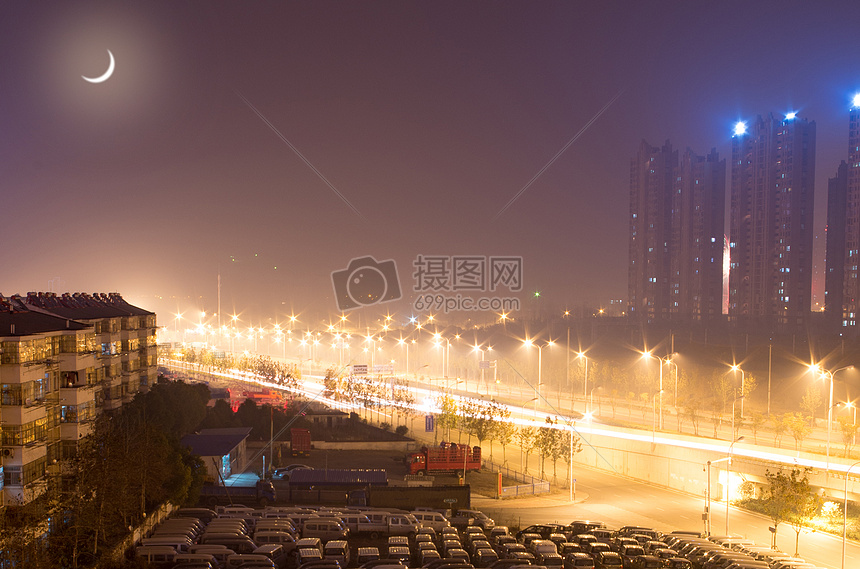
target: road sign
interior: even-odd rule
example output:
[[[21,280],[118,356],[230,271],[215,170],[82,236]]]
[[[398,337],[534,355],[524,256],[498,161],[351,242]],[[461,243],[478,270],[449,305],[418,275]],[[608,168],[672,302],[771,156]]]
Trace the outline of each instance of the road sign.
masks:
[[[373,373],[377,374],[388,373],[393,373],[393,364],[375,364],[373,367]]]
[[[458,499],[454,498],[445,498],[443,501],[444,503],[453,504],[458,502]]]
[[[354,376],[355,375],[367,375],[368,370],[368,366],[365,364],[354,364],[352,367]]]
[[[490,361],[488,360],[481,360],[479,363],[479,369],[489,369],[490,367]]]
[[[425,432],[434,432],[435,428],[435,416],[431,415],[427,415],[425,418]]]

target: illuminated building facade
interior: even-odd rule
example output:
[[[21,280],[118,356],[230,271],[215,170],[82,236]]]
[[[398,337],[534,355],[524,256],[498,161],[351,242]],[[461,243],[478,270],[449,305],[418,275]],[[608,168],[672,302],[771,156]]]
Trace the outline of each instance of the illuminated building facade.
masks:
[[[706,156],[699,156],[688,148],[680,157],[668,141],[661,147],[653,147],[643,140],[636,156],[631,162],[630,180],[629,259],[628,288],[630,317],[643,322],[673,321],[681,324],[718,317],[722,314],[722,269],[725,208],[725,163],[714,149]]]
[[[841,326],[855,326],[854,309],[844,310],[847,306],[844,302],[846,292],[851,293],[851,282],[845,278],[848,261],[846,242],[847,201],[848,191],[848,164],[842,160],[835,177],[828,180],[826,242],[825,295],[825,316],[831,329]],[[856,284],[856,268],[853,275]]]
[[[720,317],[722,313],[723,286],[722,282],[725,223],[725,189],[726,163],[713,148],[707,156],[698,156],[689,147],[682,155],[673,180],[672,233],[669,250],[671,263],[669,311],[675,321],[705,321]]]
[[[779,119],[770,114],[765,119],[760,116],[750,124],[738,123],[732,141],[732,167],[731,178],[729,318],[735,323],[786,329],[803,325],[808,321],[811,310],[814,181],[816,124],[791,114]]]
[[[92,421],[98,413],[115,410],[132,399],[136,393],[156,381],[156,315],[126,303],[119,294],[75,294],[31,293],[26,296],[0,297],[0,460],[3,506],[25,505],[48,491],[61,474],[63,460],[73,457],[79,440],[89,434]]]
[[[828,321],[841,327],[856,330],[860,305],[860,281],[858,277],[858,265],[860,261],[860,94],[854,98],[849,114],[848,161],[840,164],[836,177],[829,180],[828,191],[826,272],[825,281],[825,312],[828,316]]]

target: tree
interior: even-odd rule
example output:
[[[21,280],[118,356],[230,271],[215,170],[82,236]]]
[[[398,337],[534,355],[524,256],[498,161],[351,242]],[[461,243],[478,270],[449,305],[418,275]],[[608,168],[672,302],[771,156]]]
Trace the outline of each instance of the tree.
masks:
[[[845,418],[839,418],[838,421],[844,447],[844,454],[843,456],[847,458],[856,439],[857,427],[852,421]]]
[[[459,420],[458,411],[458,406],[456,401],[452,396],[445,394],[437,400],[437,404],[440,410],[437,422],[439,428],[447,430],[446,438],[450,438],[450,428],[456,428]]]
[[[494,402],[490,402],[472,399],[465,402],[462,407],[464,425],[470,437],[473,435],[478,439],[479,445],[482,445],[483,441],[490,437],[492,432],[496,427],[498,412],[500,406]]]
[[[752,374],[747,373],[744,377],[742,389],[738,391],[740,391],[740,396],[749,399],[757,387],[758,381],[756,377]]]
[[[689,396],[684,399],[684,412],[689,418],[693,426],[695,436],[699,436],[699,414],[701,407],[701,399],[694,396]]]
[[[753,432],[754,439],[754,443],[757,444],[757,433],[764,425],[767,419],[764,414],[759,411],[753,411],[750,415],[750,426]]]
[[[511,443],[517,435],[518,429],[516,425],[506,420],[501,420],[497,428],[496,433],[499,442],[503,450],[503,465],[507,463],[506,456],[506,446]],[[510,415],[509,410],[506,414]]]
[[[763,502],[766,511],[774,523],[774,528],[783,521],[788,521],[796,532],[795,555],[799,555],[799,535],[803,528],[807,526],[811,518],[816,515],[822,503],[822,498],[811,489],[808,478],[808,469],[802,470],[794,467],[787,475],[782,471],[774,473],[766,470],[766,478],[768,482]],[[773,536],[775,547],[776,532]]]
[[[554,421],[551,417],[547,416],[545,422],[545,426],[540,428],[538,439],[538,444],[541,451],[541,476],[543,479],[544,469],[544,459],[548,456],[553,460],[553,478],[557,480],[557,460],[562,457],[561,438],[561,432],[555,427],[557,420]]]
[[[777,415],[772,415],[769,417],[774,433],[774,443],[779,449],[780,447],[781,439],[787,429],[787,425],[785,421],[783,416]]]
[[[536,446],[537,430],[533,427],[520,427],[516,432],[516,439],[524,455],[524,472],[528,472],[529,462],[529,456]]]
[[[814,425],[815,412],[820,408],[823,403],[823,399],[820,388],[817,384],[808,386],[800,404],[801,410],[806,412],[810,419],[810,424]]]
[[[795,450],[799,450],[805,437],[809,435],[812,430],[805,418],[800,413],[794,414],[790,413],[786,413],[784,417],[784,422],[791,433],[795,441]]]

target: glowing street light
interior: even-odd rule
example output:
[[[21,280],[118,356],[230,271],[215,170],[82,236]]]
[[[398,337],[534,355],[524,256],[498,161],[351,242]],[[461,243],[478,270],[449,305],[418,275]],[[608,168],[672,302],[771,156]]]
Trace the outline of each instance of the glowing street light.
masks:
[[[745,374],[743,370],[737,365],[733,365],[729,368],[733,371],[736,372],[740,371],[741,375],[741,419],[745,418],[744,417],[744,407],[745,385]]]
[[[814,373],[819,373],[821,378],[828,378],[830,382],[829,391],[828,416],[827,419],[828,424],[827,433],[826,458],[826,476],[829,477],[829,466],[830,446],[831,436],[833,401],[833,389],[834,375],[840,371],[854,369],[853,365],[846,366],[833,371],[823,370],[819,364],[810,364],[809,369]]]
[[[577,359],[581,359],[584,360],[585,367],[584,384],[584,389],[583,393],[584,399],[587,394],[588,372],[588,359],[583,351],[577,352]]]
[[[746,123],[742,121],[739,121],[735,124],[733,132],[734,136],[741,136],[747,133],[747,127]]]
[[[537,411],[538,401],[541,397],[542,371],[542,347],[554,346],[554,341],[550,340],[546,341],[544,345],[541,345],[531,339],[523,340],[523,344],[528,347],[534,346],[538,348],[539,355],[538,370],[538,379],[536,391],[535,408],[535,412]]]
[[[655,355],[650,351],[642,352],[642,359],[647,359],[652,358],[656,359],[660,362],[659,379],[659,393],[660,397],[659,420],[658,428],[662,430],[663,428],[663,405],[662,401],[663,387],[663,365],[670,363],[670,356],[662,357]],[[677,372],[677,366],[676,368],[676,374]]]

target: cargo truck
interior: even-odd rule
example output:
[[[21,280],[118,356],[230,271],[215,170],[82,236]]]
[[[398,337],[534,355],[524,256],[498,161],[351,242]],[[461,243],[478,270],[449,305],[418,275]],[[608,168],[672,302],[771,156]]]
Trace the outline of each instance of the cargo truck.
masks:
[[[481,448],[477,446],[470,448],[465,445],[457,445],[452,443],[449,447],[423,447],[420,452],[408,454],[405,458],[408,473],[421,475],[438,472],[477,471],[481,469]]]
[[[312,447],[311,442],[310,432],[308,429],[294,428],[291,431],[291,444],[290,448],[291,456],[309,456]]]

